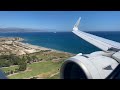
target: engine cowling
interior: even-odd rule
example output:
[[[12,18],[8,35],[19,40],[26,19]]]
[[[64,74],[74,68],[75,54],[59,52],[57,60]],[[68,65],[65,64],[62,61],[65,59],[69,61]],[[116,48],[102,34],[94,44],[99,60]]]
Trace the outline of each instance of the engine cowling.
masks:
[[[107,54],[103,52],[99,51],[100,52],[95,52],[88,55],[83,55],[79,54],[75,56],[70,58],[63,63],[60,70],[60,78],[63,79],[105,79],[109,74],[110,76],[110,72],[111,74],[113,70],[118,66],[118,62],[114,59],[108,56],[110,56],[110,53],[107,53]]]

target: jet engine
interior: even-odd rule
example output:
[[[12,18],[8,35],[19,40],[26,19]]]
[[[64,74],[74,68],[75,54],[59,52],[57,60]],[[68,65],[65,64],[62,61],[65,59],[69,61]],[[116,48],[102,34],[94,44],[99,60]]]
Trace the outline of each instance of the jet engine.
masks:
[[[119,62],[120,59],[118,59],[114,58],[118,55],[117,54],[112,52],[96,51],[98,52],[94,52],[90,54],[81,54],[81,53],[76,55],[76,56],[70,58],[65,61],[62,65],[60,71],[60,78],[63,79],[104,79],[108,77],[114,70],[117,66],[118,66]],[[119,55],[120,57],[120,52],[118,53]]]

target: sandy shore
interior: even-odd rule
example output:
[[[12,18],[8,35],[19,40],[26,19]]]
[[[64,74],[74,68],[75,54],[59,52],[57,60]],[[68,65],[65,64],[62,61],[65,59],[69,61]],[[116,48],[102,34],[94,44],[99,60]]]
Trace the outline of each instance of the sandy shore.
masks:
[[[27,43],[18,42],[29,47],[32,49],[44,50],[48,50],[56,52],[63,53],[63,52],[66,53],[73,54],[68,52],[57,50],[53,49],[40,46],[34,45]]]
[[[2,38],[4,37],[0,38],[0,42],[1,40],[0,45],[0,49],[1,53],[0,54],[4,53],[5,54],[10,53],[18,55],[28,54],[31,53],[38,52],[42,50],[46,51],[50,51],[62,53],[65,52],[63,53],[67,53],[69,52],[66,52],[53,49],[40,46],[30,44],[21,42],[25,39],[17,37],[13,38],[14,37],[10,38],[6,37],[8,38]],[[71,53],[69,53],[69,54],[73,54]]]

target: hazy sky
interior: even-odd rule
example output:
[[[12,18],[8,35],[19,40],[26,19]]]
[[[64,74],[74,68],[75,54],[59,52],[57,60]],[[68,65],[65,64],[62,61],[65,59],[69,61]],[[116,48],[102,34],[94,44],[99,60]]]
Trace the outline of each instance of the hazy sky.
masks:
[[[0,27],[14,27],[27,28],[44,29],[49,29],[55,31],[72,31],[72,29],[75,23],[79,17],[81,17],[81,21],[80,30],[85,31],[91,31],[89,30],[96,31],[106,30],[110,31],[119,30],[120,32],[120,11],[0,11]]]

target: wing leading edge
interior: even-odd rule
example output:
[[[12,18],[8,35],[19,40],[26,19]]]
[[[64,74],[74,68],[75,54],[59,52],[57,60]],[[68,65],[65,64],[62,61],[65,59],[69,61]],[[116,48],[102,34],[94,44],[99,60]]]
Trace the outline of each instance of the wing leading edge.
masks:
[[[80,23],[81,17],[80,17],[74,26],[73,31],[72,32],[81,38],[95,46],[104,51],[120,51],[120,43],[110,40],[104,38],[94,35],[81,31],[78,29]]]

